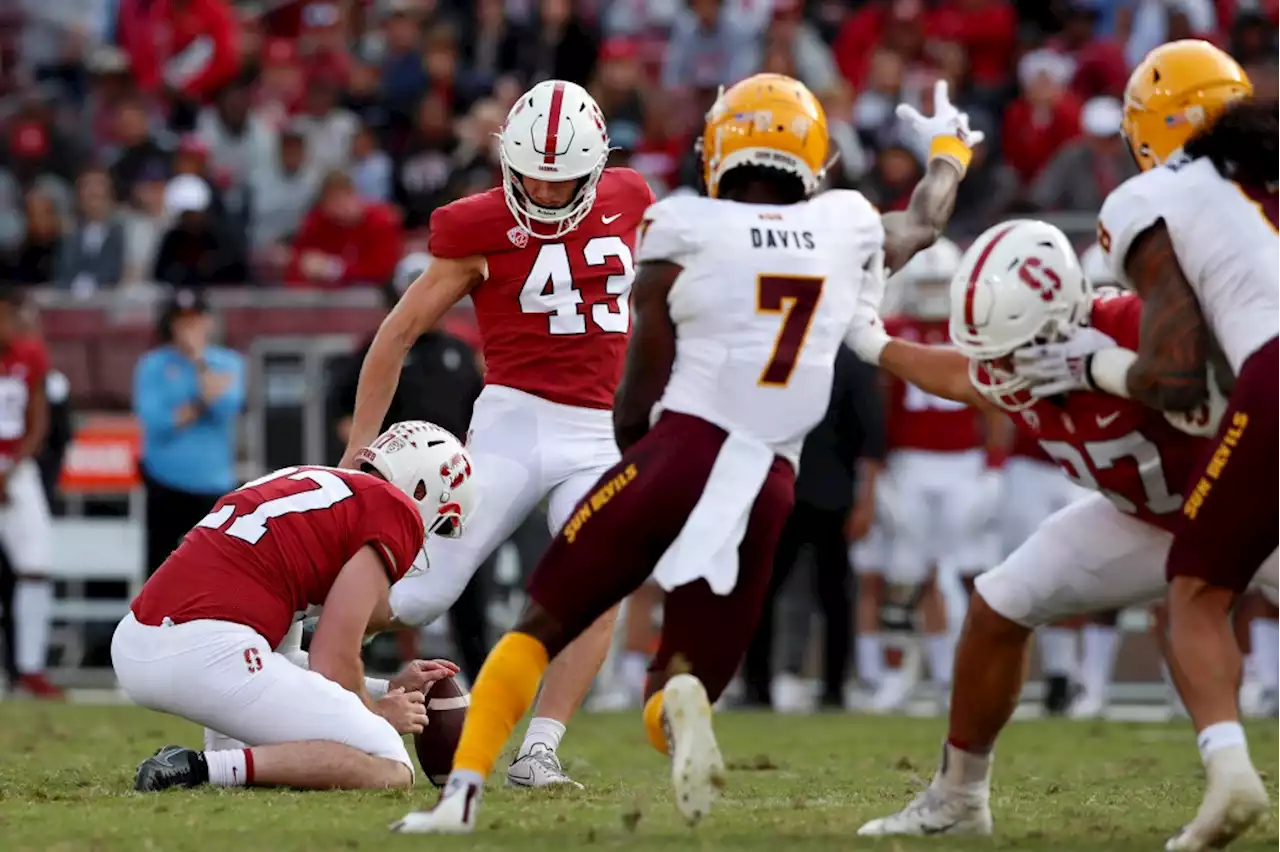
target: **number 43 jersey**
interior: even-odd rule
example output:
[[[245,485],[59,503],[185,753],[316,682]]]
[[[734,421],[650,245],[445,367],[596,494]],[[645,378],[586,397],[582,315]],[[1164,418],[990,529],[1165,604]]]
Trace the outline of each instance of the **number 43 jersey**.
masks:
[[[222,497],[211,512],[186,535],[181,544],[146,583],[130,609],[142,624],[158,625],[167,617],[178,623],[204,619],[228,621],[254,628],[275,648],[284,637],[296,613],[323,604],[341,569],[364,545],[371,545],[383,560],[390,584],[406,575],[423,546],[425,533],[419,509],[405,494],[378,477],[366,473],[323,467],[290,467],[254,481]]]
[[[640,263],[669,262],[682,267],[668,297],[669,314],[676,328],[676,355],[671,376],[660,403],[662,409],[689,414],[765,443],[796,465],[804,436],[822,419],[830,399],[835,358],[862,300],[865,310],[875,312],[883,286],[882,264],[884,232],[878,212],[856,191],[830,190],[798,204],[773,206],[691,196],[668,197],[649,209],[640,233]]]
[[[593,208],[577,229],[555,240],[542,240],[515,224],[500,187],[459,200],[437,209],[430,218],[429,252],[442,258],[485,257],[487,278],[471,293],[480,332],[486,368],[485,384],[510,387],[563,405],[610,410],[621,372],[630,324],[628,297],[634,277],[634,252],[637,226],[654,196],[640,174],[628,168],[611,168],[603,171]]]
[[[1207,440],[1189,435],[1175,428],[1163,414],[1132,400],[1095,392],[1077,392],[1057,399],[1040,401],[1026,411],[1010,414],[1019,429],[1037,439],[1042,449],[1079,485],[1104,494],[1122,511],[1170,532],[1182,506],[1184,490]],[[1137,350],[1142,304],[1137,295],[1129,294],[1094,300],[1090,323],[1125,348]]]

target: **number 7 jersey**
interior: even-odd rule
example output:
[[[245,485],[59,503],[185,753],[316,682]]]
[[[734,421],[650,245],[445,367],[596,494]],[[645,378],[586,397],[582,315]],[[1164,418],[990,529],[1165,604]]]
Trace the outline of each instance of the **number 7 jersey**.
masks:
[[[229,621],[254,628],[276,648],[286,633],[295,615],[313,605],[322,605],[342,568],[365,544],[373,547],[384,563],[390,584],[407,574],[424,544],[424,523],[416,505],[403,493],[379,477],[359,472],[322,467],[293,467],[280,470],[222,496],[212,511],[185,536],[182,542],[144,586],[130,608],[141,624],[158,625],[167,617],[178,623],[203,619]]]
[[[604,170],[592,211],[576,229],[556,240],[541,240],[517,225],[506,205],[501,186],[437,208],[430,218],[429,252],[440,258],[485,257],[487,277],[472,293],[486,367],[485,384],[507,386],[563,405],[611,410],[625,355],[630,322],[628,298],[634,277],[633,254],[640,217],[655,197],[640,174],[630,169],[612,168]]]
[[[830,400],[835,360],[863,296],[873,295],[865,308],[874,312],[883,281],[881,272],[884,232],[878,213],[858,192],[832,189],[798,204],[773,206],[691,196],[669,197],[650,208],[641,229],[640,263],[668,261],[683,268],[667,296],[670,316],[676,328],[676,357],[660,408],[694,416],[765,443],[796,465],[805,435],[822,419]]]

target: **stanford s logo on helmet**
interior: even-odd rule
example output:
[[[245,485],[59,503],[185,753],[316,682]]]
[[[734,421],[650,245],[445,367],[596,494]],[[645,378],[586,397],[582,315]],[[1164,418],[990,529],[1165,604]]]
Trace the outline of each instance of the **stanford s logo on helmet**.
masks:
[[[560,80],[550,80],[534,86],[514,104],[500,133],[500,157],[505,201],[518,225],[533,236],[543,239],[559,238],[577,227],[589,213],[594,203],[598,184],[608,158],[609,146],[603,115],[593,98],[580,85]],[[548,181],[578,181],[577,189],[569,203],[559,208],[546,208],[535,203],[523,188],[521,176]]]
[[[964,255],[951,285],[950,337],[955,346],[970,359],[970,377],[975,387],[994,404],[1011,411],[1023,410],[1034,404],[1029,381],[1016,375],[1005,359],[1022,346],[1063,340],[1087,323],[1094,295],[1067,237],[1057,228],[1039,221],[1017,220],[997,225],[981,235]]]
[[[417,503],[427,532],[449,537],[460,537],[466,520],[474,508],[475,500],[471,458],[456,437],[441,427],[425,421],[404,421],[393,425],[369,446],[362,449],[355,456],[356,462],[369,465],[391,484],[406,494]]]

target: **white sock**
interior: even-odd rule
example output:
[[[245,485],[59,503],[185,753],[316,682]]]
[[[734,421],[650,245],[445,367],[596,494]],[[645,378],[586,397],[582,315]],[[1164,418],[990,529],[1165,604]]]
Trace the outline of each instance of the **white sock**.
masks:
[[[989,790],[991,766],[993,752],[978,753],[965,751],[947,742],[944,746],[942,763],[935,777],[934,784],[971,794],[975,793],[986,794]]]
[[[950,686],[954,664],[954,658],[955,644],[950,634],[938,634],[925,637],[925,645],[931,677],[934,682],[942,686]]]
[[[1119,630],[1115,627],[1095,625],[1086,625],[1082,631],[1081,680],[1086,692],[1093,695],[1106,696],[1111,680],[1119,647]]]
[[[884,673],[884,650],[882,638],[879,633],[858,634],[856,644],[857,669],[859,678],[872,687],[877,686],[883,677]]]
[[[244,786],[251,781],[248,766],[250,762],[248,749],[235,749],[233,750],[220,750],[203,752],[208,767],[210,783],[217,786]]]
[[[1250,628],[1252,651],[1250,656],[1255,662],[1255,677],[1267,689],[1276,689],[1280,684],[1280,623],[1275,620],[1258,618],[1251,621]]]
[[[628,651],[623,654],[619,664],[619,676],[624,688],[629,692],[642,693],[648,673],[649,656],[641,652]]]
[[[556,720],[544,717],[536,717],[531,720],[527,729],[525,738],[517,756],[522,757],[529,753],[535,744],[542,744],[548,749],[553,751],[557,749],[566,730],[564,724]]]
[[[1043,627],[1038,632],[1036,637],[1041,659],[1042,668],[1046,676],[1058,676],[1075,679],[1078,669],[1075,630],[1058,627]]]
[[[1244,730],[1239,722],[1221,722],[1210,725],[1197,733],[1197,744],[1203,761],[1207,763],[1213,754],[1224,749],[1235,748],[1241,750],[1247,755],[1247,743]]]
[[[22,674],[33,674],[42,672],[46,669],[50,628],[50,621],[53,599],[53,586],[51,580],[18,578],[13,599],[15,622],[15,654],[18,671]]]

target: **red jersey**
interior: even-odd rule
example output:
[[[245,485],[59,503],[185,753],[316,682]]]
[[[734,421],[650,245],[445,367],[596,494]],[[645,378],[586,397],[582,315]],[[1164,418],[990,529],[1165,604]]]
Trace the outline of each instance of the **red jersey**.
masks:
[[[977,409],[958,402],[929,394],[915,386],[891,376],[886,425],[888,450],[919,450],[935,452],[963,452],[984,446],[983,416]],[[944,345],[950,343],[946,320],[926,320],[901,315],[885,318],[885,330],[893,337],[927,345]]]
[[[249,483],[221,498],[211,513],[198,523],[146,584],[130,609],[141,624],[158,625],[167,617],[178,623],[202,619],[230,621],[254,628],[276,648],[297,614],[312,605],[322,605],[341,569],[364,545],[371,545],[383,559],[390,583],[403,577],[424,545],[424,524],[416,505],[396,488],[374,475],[325,467],[289,467]]]
[[[1120,509],[1158,527],[1170,530],[1181,511],[1183,490],[1195,469],[1206,440],[1183,433],[1168,422],[1164,415],[1137,402],[1098,392],[1077,392],[1060,399],[1039,401],[1030,409],[1010,415],[1020,429],[1035,437],[1046,454],[1080,486],[1104,493]],[[1091,324],[1127,348],[1137,350],[1142,305],[1138,296],[1127,294],[1094,301]]]
[[[1054,464],[1053,460],[1047,456],[1041,447],[1035,434],[1026,429],[1019,428],[1015,430],[1010,455],[1050,464]]]
[[[44,345],[38,337],[22,337],[14,340],[0,355],[0,461],[12,462],[26,433],[29,398],[43,388],[49,368],[49,358]]]
[[[451,203],[435,210],[430,219],[429,251],[435,257],[454,258],[483,255],[489,265],[486,279],[472,293],[486,367],[486,383],[514,388],[564,405],[610,410],[621,374],[630,324],[628,296],[634,276],[633,252],[642,215],[655,198],[640,174],[628,168],[609,168],[602,175],[592,211],[575,230],[555,241],[538,239],[517,225],[506,204],[501,186]]]

